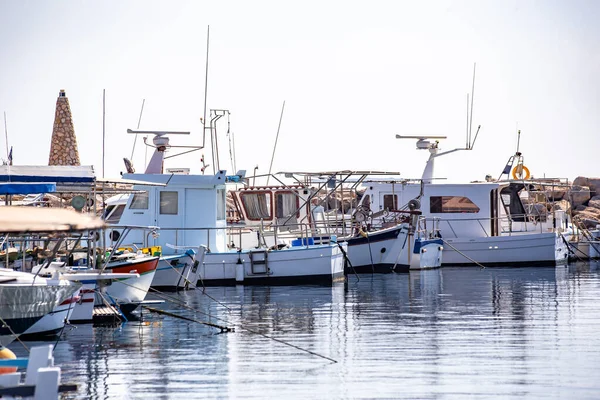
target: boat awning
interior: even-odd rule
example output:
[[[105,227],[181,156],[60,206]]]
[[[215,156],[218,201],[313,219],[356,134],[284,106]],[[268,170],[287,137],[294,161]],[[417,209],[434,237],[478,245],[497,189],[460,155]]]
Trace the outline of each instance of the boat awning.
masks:
[[[81,184],[85,183],[90,184],[94,182],[96,178],[94,173],[93,166],[46,166],[0,165],[0,182],[23,182],[44,183],[67,184]]]
[[[102,184],[128,185],[135,185],[156,186],[163,187],[167,185],[164,183],[158,183],[139,180],[120,178],[96,178],[97,188]]]
[[[0,208],[0,232],[5,233],[19,233],[62,232],[81,231],[99,229],[103,228],[105,225],[104,221],[97,217],[70,210],[57,208],[33,207],[25,207],[5,206]]]
[[[51,193],[56,191],[56,184],[52,183],[32,183],[14,182],[9,183],[0,183],[0,195],[10,195],[15,194],[22,195],[42,193]]]

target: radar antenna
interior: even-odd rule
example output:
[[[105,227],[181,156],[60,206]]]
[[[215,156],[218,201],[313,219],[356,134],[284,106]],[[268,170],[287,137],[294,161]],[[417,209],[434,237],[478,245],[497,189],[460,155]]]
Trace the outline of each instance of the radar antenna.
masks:
[[[168,135],[189,135],[191,132],[171,131],[143,131],[127,129],[127,133],[131,134],[154,135],[152,140],[153,144],[148,144],[145,136],[144,139],[144,144],[149,147],[153,147],[155,150],[146,168],[145,174],[163,174],[163,161],[165,159],[185,154],[195,151],[201,150],[203,146],[176,146],[170,145]],[[175,154],[169,156],[165,156],[165,152],[172,148],[187,148],[188,150]]]

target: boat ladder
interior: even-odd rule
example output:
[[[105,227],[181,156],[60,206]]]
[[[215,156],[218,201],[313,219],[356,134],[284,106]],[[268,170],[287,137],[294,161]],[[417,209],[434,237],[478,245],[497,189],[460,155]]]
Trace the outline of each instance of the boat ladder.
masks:
[[[269,274],[268,261],[268,253],[266,249],[258,249],[250,251],[249,255],[251,266],[251,274]]]

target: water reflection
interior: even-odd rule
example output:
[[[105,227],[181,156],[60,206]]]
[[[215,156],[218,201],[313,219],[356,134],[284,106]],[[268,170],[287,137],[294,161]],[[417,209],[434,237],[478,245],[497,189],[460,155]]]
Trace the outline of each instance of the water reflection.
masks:
[[[463,398],[492,397],[595,398],[600,390],[600,374],[596,368],[600,353],[599,321],[600,271],[598,262],[553,268],[448,268],[399,274],[350,276],[347,284],[328,287],[229,287],[192,291],[176,295],[178,300],[197,310],[193,312],[167,302],[161,308],[195,319],[237,328],[235,333],[219,334],[216,329],[197,323],[149,314],[143,323],[134,322],[118,327],[93,328],[85,325],[68,332],[57,346],[55,358],[63,368],[63,380],[81,385],[76,398],[204,398],[208,397],[271,398]]]

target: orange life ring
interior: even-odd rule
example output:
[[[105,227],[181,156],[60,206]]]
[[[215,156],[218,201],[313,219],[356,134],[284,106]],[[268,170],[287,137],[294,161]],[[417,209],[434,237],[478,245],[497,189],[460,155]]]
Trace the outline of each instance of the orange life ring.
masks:
[[[512,175],[513,179],[518,180],[526,180],[530,178],[530,173],[529,169],[525,166],[521,164],[514,167],[512,171]],[[524,172],[524,177],[523,175]]]

